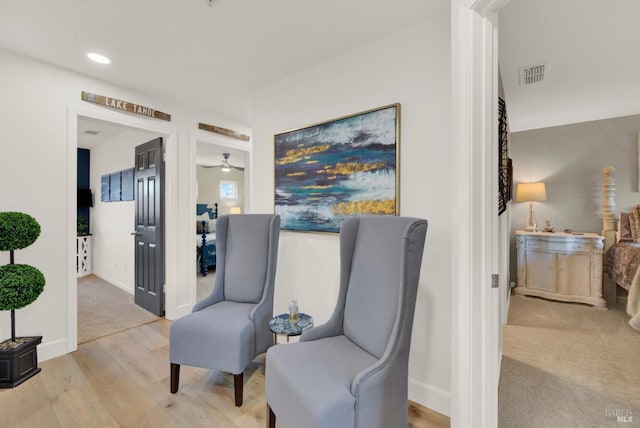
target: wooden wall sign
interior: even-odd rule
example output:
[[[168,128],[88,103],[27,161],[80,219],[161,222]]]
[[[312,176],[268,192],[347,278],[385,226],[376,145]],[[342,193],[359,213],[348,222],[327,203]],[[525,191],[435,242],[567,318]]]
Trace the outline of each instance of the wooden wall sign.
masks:
[[[203,123],[199,123],[199,129],[219,134],[240,140],[245,141],[249,141],[250,137],[244,134],[231,130],[213,125]]]
[[[82,91],[82,100],[96,104],[101,105],[120,110],[144,116],[163,120],[167,121],[171,121],[171,115],[166,113],[161,112],[154,109],[136,104],[130,102]]]

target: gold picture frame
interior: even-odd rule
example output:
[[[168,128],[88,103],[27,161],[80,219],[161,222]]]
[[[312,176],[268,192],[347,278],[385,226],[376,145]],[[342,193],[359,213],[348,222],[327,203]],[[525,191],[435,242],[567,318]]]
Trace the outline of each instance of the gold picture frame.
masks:
[[[274,197],[275,213],[281,215],[281,229],[296,231],[337,233],[343,220],[348,217],[362,214],[399,215],[400,195],[399,175],[400,153],[400,103],[395,103],[354,114],[279,133],[274,136],[274,175],[275,193]]]

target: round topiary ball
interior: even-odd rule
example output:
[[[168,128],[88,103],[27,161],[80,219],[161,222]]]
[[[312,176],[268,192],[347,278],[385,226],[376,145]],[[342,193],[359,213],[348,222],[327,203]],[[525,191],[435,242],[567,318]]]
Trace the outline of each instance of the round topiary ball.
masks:
[[[35,301],[42,292],[45,284],[45,279],[42,273],[36,268],[30,265],[18,264],[8,264],[0,267],[0,310],[6,310],[19,309],[28,305]]]
[[[38,237],[41,231],[39,223],[32,217],[27,214],[19,212],[0,212],[0,251],[6,251],[22,249],[27,247],[33,243]]]

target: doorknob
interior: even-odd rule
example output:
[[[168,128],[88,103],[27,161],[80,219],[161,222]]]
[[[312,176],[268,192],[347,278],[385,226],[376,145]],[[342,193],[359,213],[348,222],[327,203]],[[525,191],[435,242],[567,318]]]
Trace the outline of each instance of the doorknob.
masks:
[[[131,235],[133,236],[137,236],[142,234],[138,232],[137,232],[132,232]]]

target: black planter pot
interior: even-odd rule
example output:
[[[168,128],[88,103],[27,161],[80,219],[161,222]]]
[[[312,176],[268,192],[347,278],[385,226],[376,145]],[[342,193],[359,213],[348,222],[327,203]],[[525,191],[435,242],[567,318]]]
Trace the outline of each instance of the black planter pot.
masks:
[[[35,375],[42,370],[38,368],[37,353],[37,345],[41,344],[42,336],[30,337],[17,338],[17,340],[24,340],[26,341],[15,348],[7,350],[1,350],[2,346],[11,340],[0,343],[0,388],[14,388]]]

